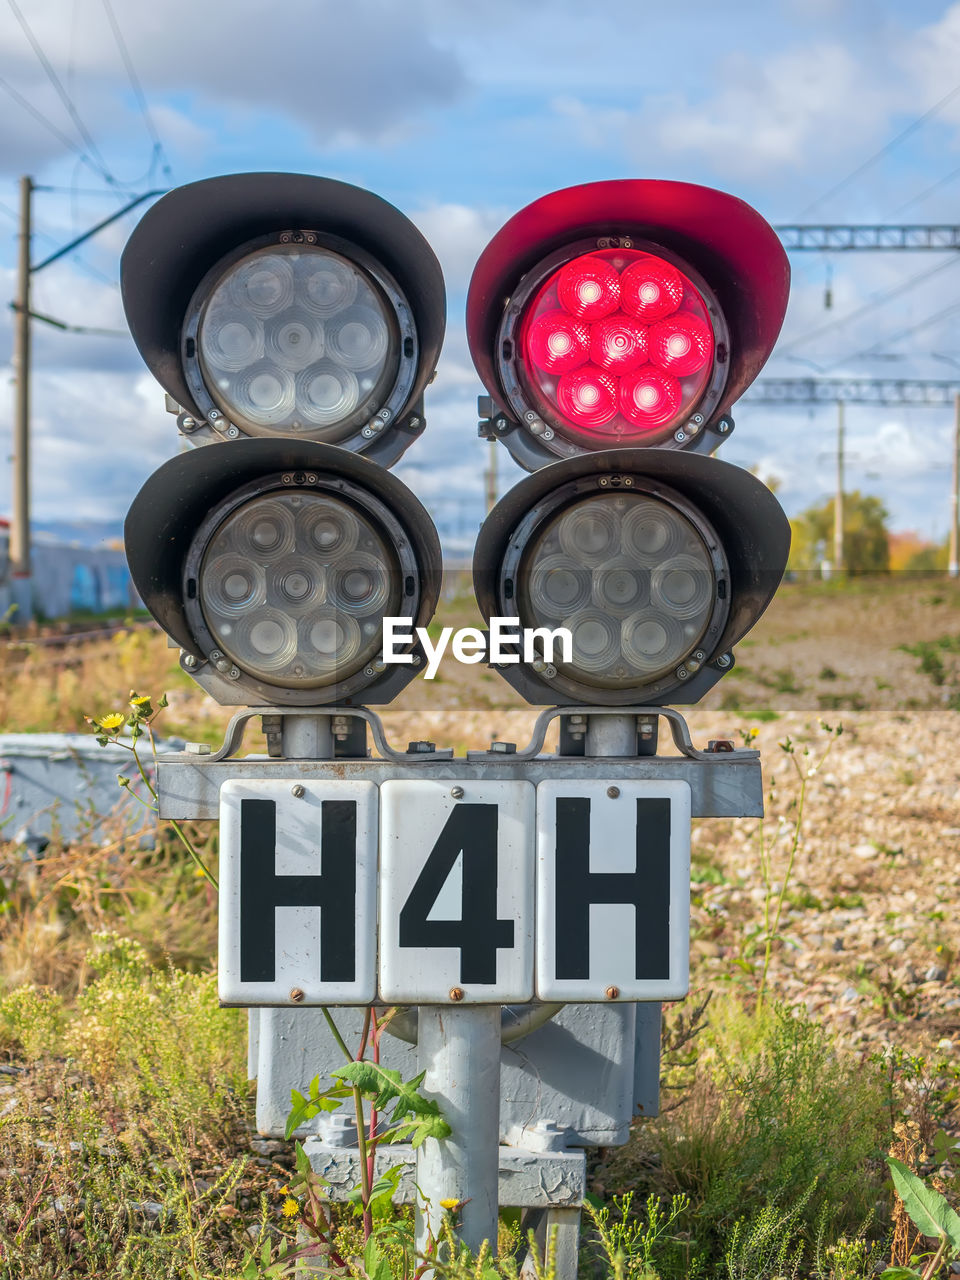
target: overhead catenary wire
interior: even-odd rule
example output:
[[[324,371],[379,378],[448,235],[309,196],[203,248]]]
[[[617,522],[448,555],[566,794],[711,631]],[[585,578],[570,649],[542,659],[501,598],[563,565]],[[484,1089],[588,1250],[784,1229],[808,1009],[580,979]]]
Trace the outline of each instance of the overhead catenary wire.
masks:
[[[101,0],[113,34],[146,127],[153,143],[155,156],[162,161],[162,172],[169,179],[172,174],[170,161],[146,100],[144,92],[122,33],[110,0]]]
[[[949,259],[908,279],[877,295],[853,311],[829,321],[793,339],[782,347],[777,348],[776,354],[782,356],[790,354],[798,347],[804,345],[825,333],[833,331],[863,316],[872,310],[901,295],[910,289],[939,273],[960,263],[960,255],[955,255]]]
[[[885,336],[869,347],[857,352],[849,354],[829,367],[827,372],[841,367],[851,361],[872,355],[879,351],[915,334],[945,318],[949,315],[960,310],[960,302],[955,302],[921,321],[893,334]]]
[[[111,186],[119,185],[99,150],[98,146],[81,117],[71,97],[65,88],[38,40],[27,22],[15,0],[7,0],[8,5],[24,33],[44,71],[64,106],[93,161],[98,168],[101,175]]]
[[[65,146],[102,177],[102,171],[74,140],[65,134],[27,99],[6,80],[0,76],[0,88],[42,125]]]
[[[947,174],[895,209],[892,216],[898,214],[907,208],[924,200],[935,191],[960,176],[960,167],[952,170]]]
[[[960,95],[960,84],[958,84],[910,124],[823,194],[806,206],[798,216],[798,221],[804,218],[815,208],[843,190],[877,162],[920,128],[953,100]]]

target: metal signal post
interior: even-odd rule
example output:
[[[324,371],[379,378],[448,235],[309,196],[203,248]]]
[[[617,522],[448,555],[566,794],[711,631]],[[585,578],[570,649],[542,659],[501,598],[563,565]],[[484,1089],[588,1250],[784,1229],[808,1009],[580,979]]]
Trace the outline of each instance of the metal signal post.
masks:
[[[533,647],[489,661],[540,714],[529,746],[498,742],[462,757],[421,740],[395,750],[371,707],[386,704],[426,666],[414,632],[428,627],[440,594],[440,550],[432,520],[388,468],[419,435],[444,327],[443,279],[432,251],[407,218],[373,194],[327,179],[264,173],[214,179],[174,191],[144,218],[123,255],[123,297],[136,344],[178,410],[178,429],[194,448],[162,465],[134,501],[125,527],[131,574],[147,607],[181,650],[181,666],[221,704],[239,708],[220,751],[161,758],[158,769],[161,816],[221,820],[220,1002],[250,1008],[259,1129],[282,1133],[292,1090],[340,1065],[318,1010],[335,1005],[347,1032],[369,1006],[400,1007],[383,1042],[384,1066],[423,1079],[452,1130],[446,1139],[379,1147],[374,1174],[395,1176],[396,1199],[419,1203],[418,1243],[424,1251],[448,1209],[467,1245],[496,1244],[498,1207],[521,1206],[535,1228],[559,1227],[562,1278],[573,1280],[587,1146],[624,1143],[635,1113],[657,1111],[660,1001],[682,998],[688,987],[690,818],[762,813],[759,756],[724,742],[697,751],[674,704],[693,704],[734,667],[734,649],[771,601],[786,563],[790,526],[772,494],[750,474],[708,456],[733,428],[731,408],[767,359],[783,319],[790,271],[774,231],[743,201],[691,184],[650,181],[603,182],[552,193],[515,214],[481,255],[470,286],[466,330],[484,394],[480,433],[531,473],[488,510],[473,557],[477,604],[493,632],[507,619],[534,637]],[[304,1131],[305,1150],[336,1200],[351,1197],[359,1160],[345,1121],[335,1114]],[[261,717],[269,757],[239,756],[245,724]],[[411,637],[394,664],[383,635],[395,618],[409,619]],[[668,724],[678,754],[657,755],[659,725]],[[559,721],[559,751],[543,752],[552,722]],[[556,656],[547,641],[558,629],[570,638]]]

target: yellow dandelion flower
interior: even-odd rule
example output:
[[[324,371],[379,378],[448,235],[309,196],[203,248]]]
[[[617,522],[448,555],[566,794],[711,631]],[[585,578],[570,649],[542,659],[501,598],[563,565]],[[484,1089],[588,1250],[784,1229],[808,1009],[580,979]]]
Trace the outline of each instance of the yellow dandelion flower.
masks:
[[[460,1207],[461,1201],[455,1197],[448,1197],[440,1200],[440,1205],[444,1210],[453,1211]]]
[[[101,717],[98,722],[100,728],[108,732],[113,732],[120,728],[125,723],[125,716],[119,712],[114,712]]]
[[[294,1198],[289,1197],[285,1199],[282,1208],[282,1215],[286,1218],[292,1218],[297,1216],[300,1212],[300,1205]]]

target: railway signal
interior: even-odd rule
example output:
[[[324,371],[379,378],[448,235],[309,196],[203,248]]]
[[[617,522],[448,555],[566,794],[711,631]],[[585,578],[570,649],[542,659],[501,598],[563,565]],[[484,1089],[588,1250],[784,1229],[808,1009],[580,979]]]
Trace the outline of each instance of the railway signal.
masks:
[[[532,663],[519,656],[497,669],[529,703],[562,705],[688,704],[698,701],[734,664],[732,649],[764,611],[782,577],[789,547],[789,524],[771,492],[750,474],[707,457],[733,429],[730,407],[756,377],[774,345],[786,306],[790,270],[779,239],[757,212],[731,195],[684,183],[640,180],[589,184],[549,194],[518,213],[499,231],[478,260],[468,296],[468,331],[473,359],[489,395],[481,398],[481,435],[501,440],[530,475],[505,496],[482,525],[474,557],[474,582],[484,618],[516,613],[521,627],[570,632],[573,653],[558,660],[544,649]]]
[[[419,654],[411,642],[405,664],[387,667],[382,660],[382,618],[402,613],[425,627],[437,603],[441,569],[439,541],[431,519],[406,486],[384,472],[424,429],[423,390],[435,369],[444,330],[445,300],[441,270],[429,245],[404,215],[374,194],[330,179],[290,174],[240,174],[193,183],[167,194],[139,223],[122,256],[122,293],[131,333],[146,362],[178,411],[178,426],[192,448],[167,462],[145,484],[126,517],[125,542],[133,580],[148,609],[182,650],[181,665],[222,705],[318,706],[350,701],[387,702],[417,673]]]
[[[467,329],[472,357],[487,393],[481,402],[481,435],[502,440],[520,466],[531,471],[553,460],[611,448],[650,447],[710,453],[733,428],[729,410],[769,357],[783,320],[789,288],[789,264],[778,238],[762,217],[742,200],[709,188],[672,181],[622,180],[588,184],[547,194],[513,216],[488,244],[474,270],[467,302]]]
[[[165,463],[137,495],[126,522],[131,575],[149,609],[182,650],[181,664],[221,703],[240,707],[220,752],[159,763],[162,816],[221,818],[220,992],[223,1002],[261,1008],[259,1059],[264,1078],[257,1110],[275,1105],[281,1061],[299,1061],[310,1050],[309,1076],[336,1064],[314,1032],[302,1031],[309,1005],[417,1005],[411,1038],[429,1090],[442,1099],[453,1133],[392,1157],[417,1162],[417,1186],[436,1205],[454,1199],[460,1206],[459,1233],[470,1246],[495,1238],[500,1136],[523,1149],[509,1171],[504,1203],[566,1215],[563,1271],[575,1273],[577,1205],[583,1200],[583,1152],[572,1148],[625,1138],[640,1099],[655,1109],[659,1007],[641,1012],[636,1002],[679,998],[688,990],[690,817],[756,815],[763,807],[756,752],[696,752],[670,703],[696,701],[732,664],[732,648],[769,604],[786,561],[789,527],[773,496],[751,475],[705,456],[733,428],[729,409],[770,353],[786,301],[787,263],[771,228],[750,208],[722,193],[678,183],[610,182],[550,194],[511,219],[479,259],[468,298],[467,334],[487,395],[481,433],[503,441],[530,474],[490,512],[477,541],[476,598],[492,630],[515,620],[525,646],[501,671],[528,702],[546,704],[529,748],[497,743],[459,759],[431,742],[392,749],[375,713],[418,671],[416,628],[423,630],[439,598],[440,546],[426,511],[386,468],[423,428],[422,393],[434,366],[443,329],[442,281],[432,253],[406,219],[372,195],[330,180],[248,174],[193,184],[160,202],[134,235],[122,261],[125,306],[143,356],[179,410],[178,425],[194,448]],[[246,720],[262,714],[271,753],[281,759],[236,758]],[[501,1045],[517,1026],[526,1037],[521,1064],[501,1091]],[[315,1167],[344,1181],[336,1139],[310,1150]],[[678,757],[655,757],[656,727],[665,716],[673,728]],[[385,662],[385,630],[396,653],[398,618],[409,619],[399,661]],[[561,719],[560,752],[542,755],[548,722]],[[538,1174],[521,1186],[510,1171],[525,1163]]]

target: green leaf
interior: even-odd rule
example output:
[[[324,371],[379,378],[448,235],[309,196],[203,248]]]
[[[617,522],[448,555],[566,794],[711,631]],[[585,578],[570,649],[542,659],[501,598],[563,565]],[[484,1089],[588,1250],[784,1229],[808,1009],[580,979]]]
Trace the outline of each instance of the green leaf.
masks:
[[[933,1188],[926,1185],[913,1171],[893,1157],[887,1156],[886,1161],[890,1168],[894,1184],[908,1214],[916,1227],[923,1235],[933,1238],[946,1238],[955,1256],[960,1255],[960,1219],[943,1196]]]
[[[307,1156],[301,1143],[296,1141],[295,1146],[295,1155],[296,1167],[298,1174],[306,1176],[312,1172],[312,1166]]]
[[[447,1137],[452,1131],[442,1116],[437,1102],[424,1097],[418,1092],[426,1073],[422,1072],[409,1081],[403,1081],[400,1072],[368,1061],[355,1061],[330,1073],[336,1078],[350,1083],[379,1111],[384,1111],[393,1102],[388,1141],[394,1142],[409,1138],[416,1149],[429,1137],[440,1139]]]
[[[292,1109],[287,1118],[285,1128],[285,1136],[288,1141],[298,1127],[323,1112],[330,1112],[339,1108],[344,1097],[349,1097],[351,1091],[335,1086],[321,1094],[319,1090],[319,1076],[315,1076],[309,1085],[307,1098],[296,1089],[291,1091]]]
[[[372,1236],[367,1242],[364,1251],[364,1270],[369,1280],[392,1280],[392,1273],[385,1257],[381,1253],[375,1240]]]
[[[409,1139],[414,1149],[419,1148],[427,1139],[432,1137],[439,1141],[449,1136],[453,1131],[437,1109],[435,1113],[404,1120],[391,1127],[387,1136],[389,1142],[397,1142]]]
[[[376,1180],[370,1190],[368,1205],[371,1210],[380,1207],[381,1202],[391,1201],[397,1189],[407,1164],[401,1162],[387,1170],[383,1175]],[[359,1207],[362,1203],[362,1194],[360,1186],[356,1186],[347,1197],[348,1202]]]
[[[919,1272],[913,1269],[899,1266],[888,1268],[881,1274],[880,1280],[916,1280],[920,1276]]]

